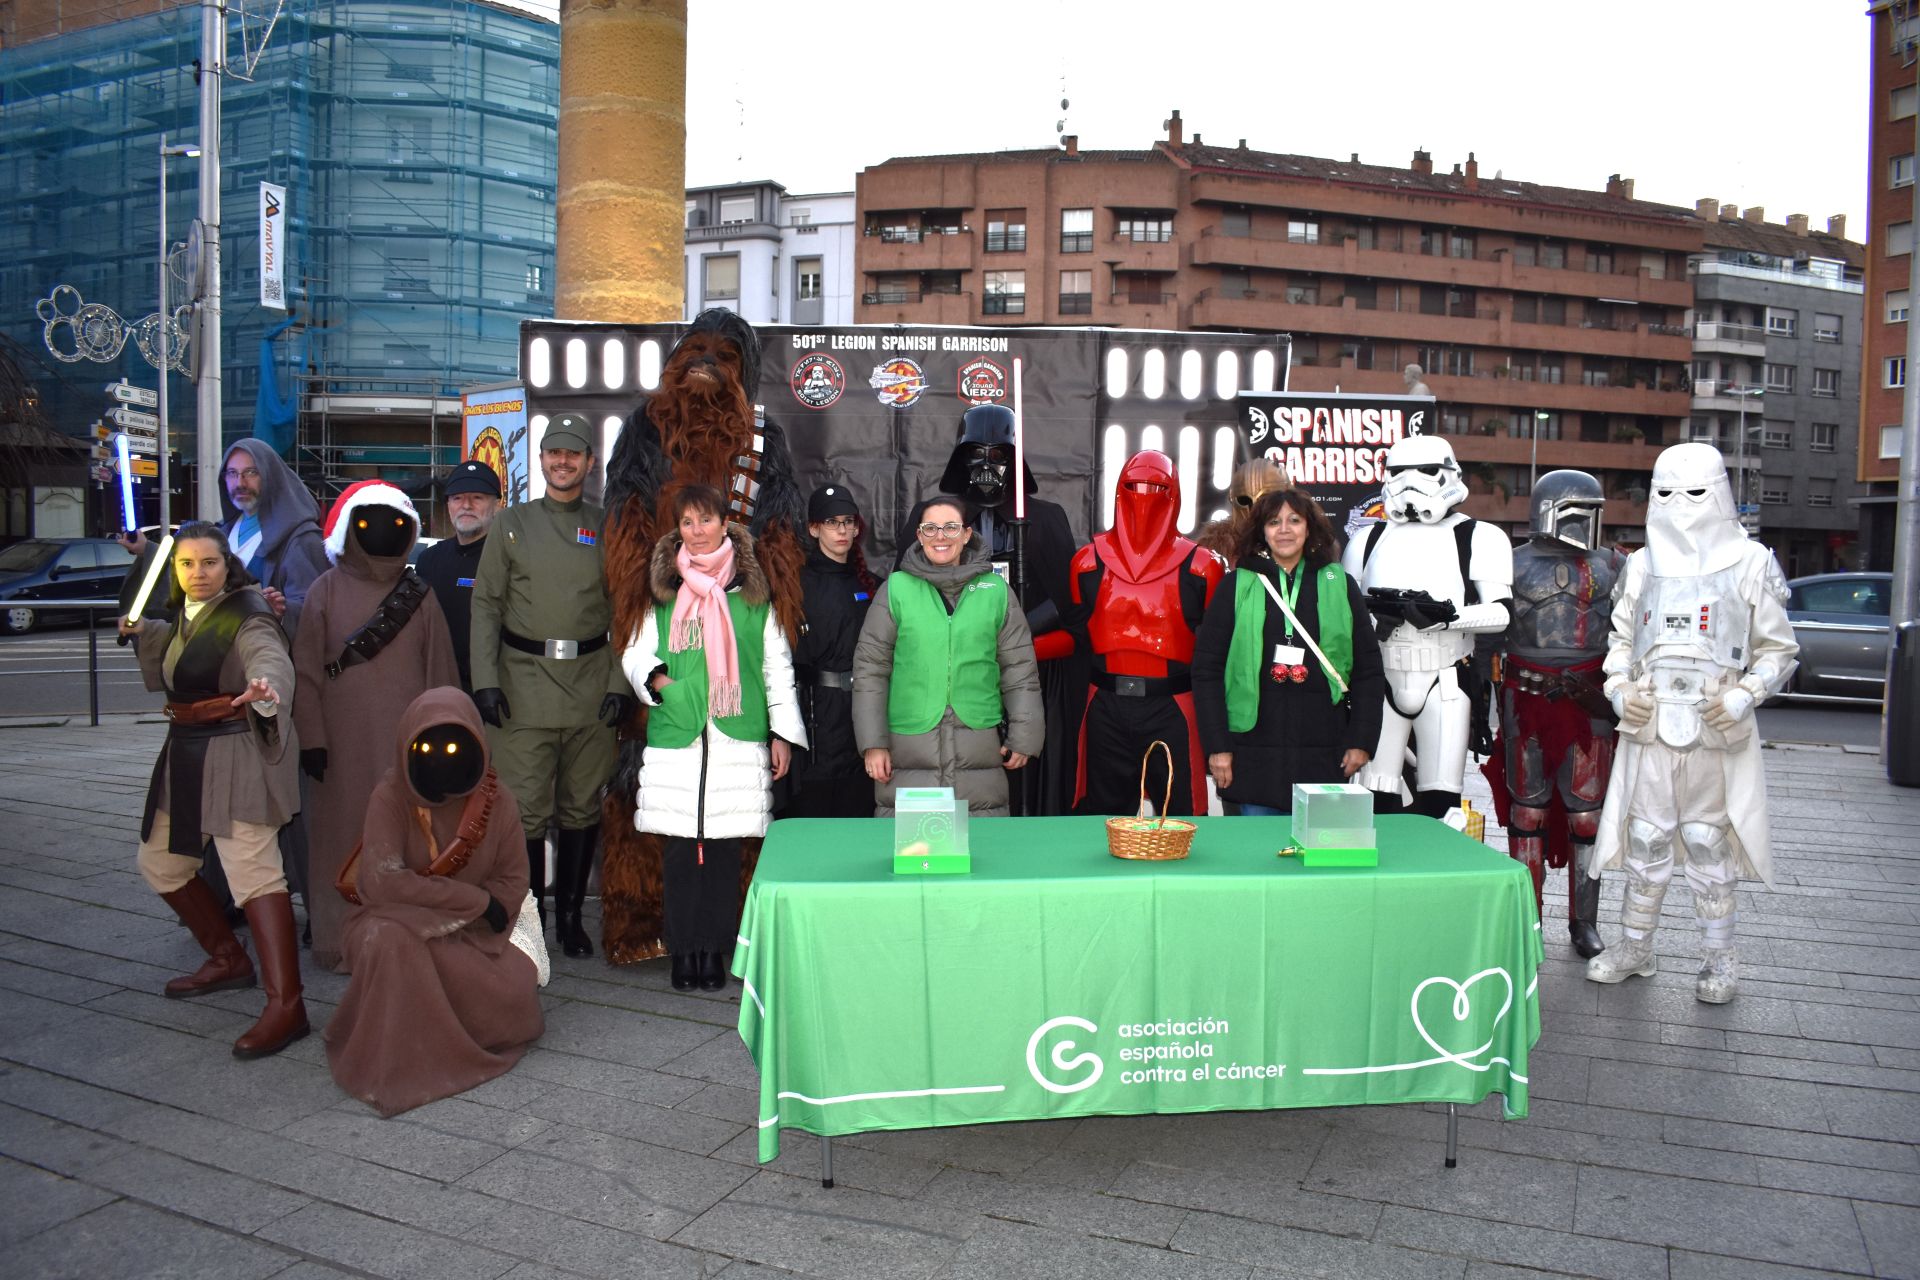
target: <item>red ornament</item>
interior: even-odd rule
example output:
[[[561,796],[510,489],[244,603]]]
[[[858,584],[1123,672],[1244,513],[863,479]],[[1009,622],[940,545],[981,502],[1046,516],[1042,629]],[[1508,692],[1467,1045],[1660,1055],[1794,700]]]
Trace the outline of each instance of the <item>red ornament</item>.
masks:
[[[1305,682],[1307,678],[1307,668],[1303,665],[1297,664],[1291,666],[1288,670],[1288,677],[1293,683],[1300,684]]]

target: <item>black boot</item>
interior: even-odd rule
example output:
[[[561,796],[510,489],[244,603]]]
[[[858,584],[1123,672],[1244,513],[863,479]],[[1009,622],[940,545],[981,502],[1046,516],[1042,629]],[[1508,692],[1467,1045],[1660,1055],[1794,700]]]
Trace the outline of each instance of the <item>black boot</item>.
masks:
[[[575,830],[561,829],[558,835],[555,894],[556,933],[566,957],[592,957],[594,949],[589,936],[582,926],[583,905],[593,861],[597,826]]]
[[[1591,846],[1575,846],[1576,853],[1569,868],[1569,935],[1576,954],[1588,960],[1605,950],[1605,945],[1597,928],[1597,914],[1600,892],[1600,881],[1585,874],[1585,858],[1582,850]]]
[[[727,985],[728,975],[725,966],[725,952],[701,951],[696,955],[698,985],[700,989],[707,991],[719,991]]]
[[[676,953],[671,955],[671,984],[673,989],[680,991],[693,990],[699,981],[695,955],[688,953]]]
[[[529,867],[529,889],[535,900],[543,933],[547,922],[547,917],[544,897],[545,889],[545,837],[526,837],[526,845]]]

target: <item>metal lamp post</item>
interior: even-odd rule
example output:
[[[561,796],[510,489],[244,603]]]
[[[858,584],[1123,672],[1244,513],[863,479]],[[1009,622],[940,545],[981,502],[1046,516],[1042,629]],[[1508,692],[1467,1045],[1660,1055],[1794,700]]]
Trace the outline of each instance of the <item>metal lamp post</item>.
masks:
[[[172,515],[170,468],[171,437],[168,413],[168,373],[170,367],[168,285],[167,161],[171,158],[198,157],[200,148],[186,145],[169,145],[164,132],[159,139],[158,154],[159,184],[157,298],[158,323],[155,338],[158,371],[156,411],[159,423],[158,480],[160,495],[160,521],[162,535],[171,529]]]
[[[1764,387],[1740,387],[1732,389],[1734,395],[1739,401],[1738,417],[1737,466],[1739,474],[1738,504],[1741,522],[1745,523],[1750,488],[1745,464],[1747,436],[1746,416],[1748,399],[1765,394]]]
[[[1528,493],[1530,501],[1537,474],[1537,459],[1539,431],[1542,423],[1551,419],[1552,413],[1544,409],[1536,409],[1533,414],[1531,438],[1529,479]]]

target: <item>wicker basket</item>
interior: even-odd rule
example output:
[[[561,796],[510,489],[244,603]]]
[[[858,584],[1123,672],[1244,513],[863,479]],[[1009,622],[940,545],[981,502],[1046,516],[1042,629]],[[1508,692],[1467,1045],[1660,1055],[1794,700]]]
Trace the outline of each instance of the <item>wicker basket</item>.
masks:
[[[1121,859],[1155,861],[1176,860],[1187,858],[1197,825],[1193,822],[1161,816],[1157,818],[1116,817],[1105,820],[1110,855]],[[1146,801],[1146,770],[1156,748],[1166,754],[1168,770],[1166,790],[1161,807],[1162,816],[1170,803],[1173,766],[1170,749],[1164,741],[1154,741],[1143,756],[1139,786],[1142,804]]]

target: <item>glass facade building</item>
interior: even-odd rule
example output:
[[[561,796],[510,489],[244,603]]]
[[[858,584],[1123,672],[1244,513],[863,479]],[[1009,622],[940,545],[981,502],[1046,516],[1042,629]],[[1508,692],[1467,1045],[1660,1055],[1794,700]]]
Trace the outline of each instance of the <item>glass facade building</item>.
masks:
[[[374,473],[413,483],[458,458],[460,389],[517,377],[519,321],[551,315],[559,27],[535,11],[455,0],[288,0],[250,80],[243,79],[245,44],[238,19],[229,20],[231,68],[222,93],[223,437],[253,434],[263,389],[299,409],[275,434],[308,479],[325,492]],[[122,376],[151,387],[156,374],[130,341],[116,363],[63,363],[48,354],[35,304],[62,283],[132,321],[155,312],[159,143],[197,144],[200,10],[184,5],[58,33],[0,50],[0,330],[37,356],[42,408],[59,430],[82,435],[102,408],[101,384]],[[287,313],[259,305],[259,183],[287,188]],[[198,163],[176,158],[167,173],[169,238],[184,242],[198,209]],[[195,387],[179,374],[169,383],[175,446],[192,457]],[[174,306],[193,292],[176,279]]]

